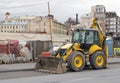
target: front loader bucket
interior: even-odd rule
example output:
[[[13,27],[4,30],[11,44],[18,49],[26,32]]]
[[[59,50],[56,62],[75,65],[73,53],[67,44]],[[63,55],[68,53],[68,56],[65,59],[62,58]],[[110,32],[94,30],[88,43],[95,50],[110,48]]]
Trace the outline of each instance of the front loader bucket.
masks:
[[[66,68],[66,64],[61,58],[51,57],[40,57],[37,62],[35,66],[35,70],[38,71],[44,72],[55,73],[60,74],[61,73],[65,73],[67,69]]]

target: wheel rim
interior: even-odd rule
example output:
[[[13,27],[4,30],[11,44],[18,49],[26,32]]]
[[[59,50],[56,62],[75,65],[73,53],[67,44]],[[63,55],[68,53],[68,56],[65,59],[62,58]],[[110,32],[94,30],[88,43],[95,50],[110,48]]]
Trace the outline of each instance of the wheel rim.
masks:
[[[82,57],[78,55],[74,58],[74,66],[78,68],[80,68],[82,65]]]
[[[98,55],[96,58],[96,63],[98,66],[102,66],[104,62],[104,59],[102,55]]]

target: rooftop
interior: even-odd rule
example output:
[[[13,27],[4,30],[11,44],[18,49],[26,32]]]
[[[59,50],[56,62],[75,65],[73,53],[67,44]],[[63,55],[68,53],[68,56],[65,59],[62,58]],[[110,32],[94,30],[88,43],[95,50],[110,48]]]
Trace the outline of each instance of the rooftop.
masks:
[[[11,21],[1,21],[0,24],[3,25],[27,25],[27,22],[23,22]]]

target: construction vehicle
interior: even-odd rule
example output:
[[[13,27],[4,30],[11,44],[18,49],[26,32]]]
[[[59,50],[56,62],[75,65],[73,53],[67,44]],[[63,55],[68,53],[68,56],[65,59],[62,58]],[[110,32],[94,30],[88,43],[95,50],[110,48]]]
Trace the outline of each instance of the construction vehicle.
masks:
[[[39,58],[36,64],[35,69],[35,70],[44,72],[57,73],[64,73],[66,72],[68,68],[73,71],[77,72],[83,70],[83,69],[86,65],[90,65],[93,69],[100,69],[107,68],[108,64],[107,63],[108,56],[107,52],[107,47],[105,46],[105,42],[106,36],[104,35],[102,30],[100,26],[98,25],[97,18],[93,18],[92,21],[91,27],[89,28],[80,28],[74,29],[72,35],[72,39],[71,43],[66,43],[68,44],[63,45],[57,50],[56,54],[53,55],[49,57],[39,57]]]

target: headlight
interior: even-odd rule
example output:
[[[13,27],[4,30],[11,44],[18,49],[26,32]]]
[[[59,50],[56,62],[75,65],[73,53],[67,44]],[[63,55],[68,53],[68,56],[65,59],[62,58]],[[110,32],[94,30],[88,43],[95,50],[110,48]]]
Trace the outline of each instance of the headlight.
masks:
[[[66,51],[66,49],[60,49],[60,56],[64,55]]]

